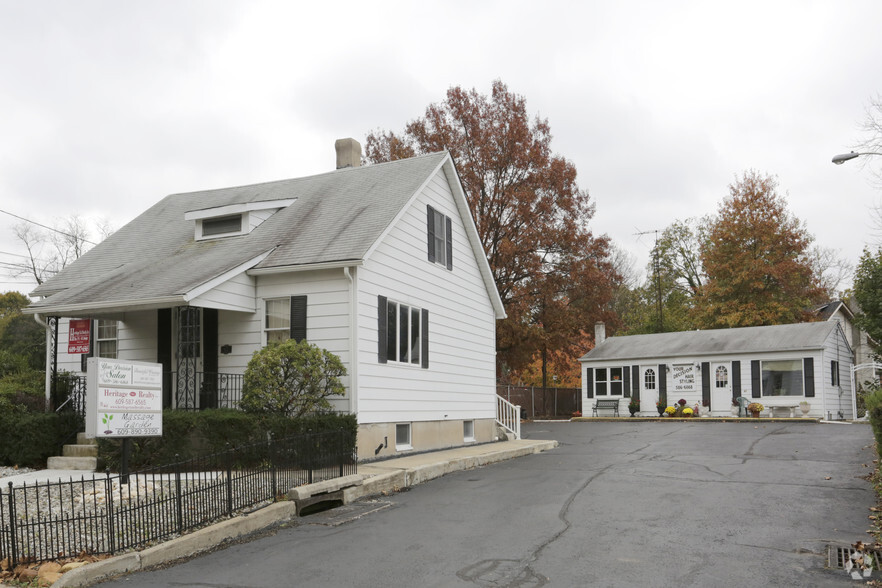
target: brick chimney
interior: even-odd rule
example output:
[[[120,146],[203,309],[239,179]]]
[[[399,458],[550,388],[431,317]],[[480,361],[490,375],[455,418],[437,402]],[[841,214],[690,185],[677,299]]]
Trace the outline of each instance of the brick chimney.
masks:
[[[352,167],[359,167],[361,163],[361,144],[354,139],[348,138],[336,140],[335,144],[336,156],[336,169]]]
[[[599,345],[606,339],[605,328],[605,323],[601,321],[595,322],[595,346]]]

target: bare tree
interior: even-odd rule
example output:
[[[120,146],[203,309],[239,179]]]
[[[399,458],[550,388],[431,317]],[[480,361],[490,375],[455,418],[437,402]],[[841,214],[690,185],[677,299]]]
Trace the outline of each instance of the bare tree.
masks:
[[[13,226],[13,233],[24,246],[26,255],[20,256],[21,261],[5,263],[4,267],[11,277],[30,276],[39,285],[84,254],[93,244],[87,222],[80,216],[74,215],[59,221],[51,228],[31,222],[22,222]],[[106,219],[99,219],[96,223],[96,230],[101,240],[113,232],[111,225]]]
[[[829,299],[842,298],[841,285],[855,274],[855,265],[839,255],[838,251],[831,248],[815,245],[806,253],[806,258],[821,286],[826,292]]]
[[[878,155],[882,153],[882,94],[878,94],[871,98],[865,109],[865,118],[859,127],[864,139],[855,146],[856,151],[871,154],[871,156],[858,158],[859,165],[871,172],[878,187],[882,188],[882,156]]]

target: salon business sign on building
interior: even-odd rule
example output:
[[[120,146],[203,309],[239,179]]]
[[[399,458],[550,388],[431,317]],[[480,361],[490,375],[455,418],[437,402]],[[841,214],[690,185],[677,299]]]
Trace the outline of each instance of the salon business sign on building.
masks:
[[[90,358],[88,362],[87,377],[86,426],[87,437],[130,437],[162,435],[162,364],[98,358]]]

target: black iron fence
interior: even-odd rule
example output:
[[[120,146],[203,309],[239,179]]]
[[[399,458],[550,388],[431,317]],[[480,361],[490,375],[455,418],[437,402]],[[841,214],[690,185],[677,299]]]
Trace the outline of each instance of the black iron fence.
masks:
[[[223,452],[129,474],[127,483],[118,475],[93,475],[87,479],[37,483],[0,489],[0,561],[8,559],[11,565],[61,559],[83,553],[96,555],[111,554],[172,538],[186,531],[230,516],[241,510],[265,506],[277,500],[293,487],[357,473],[357,460],[351,444],[351,435],[343,430],[298,436],[240,447]]]
[[[497,394],[513,404],[521,406],[522,417],[527,419],[542,418],[571,418],[574,412],[581,411],[581,388],[548,388],[524,386],[497,385]]]
[[[242,396],[244,374],[232,374],[216,372],[195,372],[191,381],[187,382],[178,379],[177,372],[166,372],[163,376],[164,404],[165,408],[173,408],[183,410],[202,410],[210,408],[223,408],[238,409]],[[193,386],[194,394],[186,394],[180,389],[184,386]]]

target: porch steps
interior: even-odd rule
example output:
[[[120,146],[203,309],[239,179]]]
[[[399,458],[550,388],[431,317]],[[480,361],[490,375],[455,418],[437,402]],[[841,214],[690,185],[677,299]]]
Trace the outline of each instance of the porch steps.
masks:
[[[98,467],[98,449],[96,440],[92,439],[86,438],[85,433],[81,432],[77,434],[77,443],[64,445],[62,456],[49,457],[47,461],[47,468],[50,469],[96,471]]]

